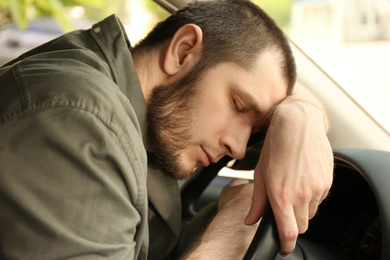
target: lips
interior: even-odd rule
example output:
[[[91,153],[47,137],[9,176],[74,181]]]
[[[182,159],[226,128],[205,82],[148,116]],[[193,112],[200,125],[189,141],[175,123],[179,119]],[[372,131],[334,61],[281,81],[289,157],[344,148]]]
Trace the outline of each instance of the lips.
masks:
[[[203,147],[201,147],[202,153],[202,157],[201,159],[202,163],[204,166],[205,167],[209,166],[212,161],[213,163],[213,159],[207,152]]]

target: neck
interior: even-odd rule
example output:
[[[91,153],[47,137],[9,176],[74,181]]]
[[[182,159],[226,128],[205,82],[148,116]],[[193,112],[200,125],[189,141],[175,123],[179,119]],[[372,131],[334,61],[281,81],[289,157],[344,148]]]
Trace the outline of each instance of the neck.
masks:
[[[161,52],[160,48],[149,50],[137,50],[132,53],[133,58],[135,66],[140,83],[141,87],[146,103],[148,105],[149,98],[155,87],[160,86],[163,81],[164,74],[162,69],[161,60]]]

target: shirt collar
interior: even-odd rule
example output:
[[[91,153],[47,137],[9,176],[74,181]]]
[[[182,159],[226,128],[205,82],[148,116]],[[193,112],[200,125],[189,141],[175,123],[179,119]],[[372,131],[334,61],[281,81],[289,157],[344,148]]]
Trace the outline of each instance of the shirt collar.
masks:
[[[144,144],[146,143],[146,118],[147,116],[145,99],[143,95],[138,77],[130,50],[131,45],[128,39],[125,29],[119,19],[116,15],[112,15],[91,27],[91,34],[101,49],[105,56],[109,65],[114,82],[118,85],[120,89],[129,100],[135,111],[139,122],[143,138]]]

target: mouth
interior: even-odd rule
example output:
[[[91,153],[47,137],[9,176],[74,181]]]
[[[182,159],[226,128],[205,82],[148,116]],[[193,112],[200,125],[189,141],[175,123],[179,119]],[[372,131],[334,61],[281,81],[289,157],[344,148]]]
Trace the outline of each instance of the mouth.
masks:
[[[211,163],[215,163],[215,161],[213,157],[202,147],[201,146],[202,153],[203,151],[202,156],[202,164],[206,167],[210,165]]]
[[[202,155],[201,161],[204,167],[208,167],[212,161],[212,158],[202,146],[201,145]]]

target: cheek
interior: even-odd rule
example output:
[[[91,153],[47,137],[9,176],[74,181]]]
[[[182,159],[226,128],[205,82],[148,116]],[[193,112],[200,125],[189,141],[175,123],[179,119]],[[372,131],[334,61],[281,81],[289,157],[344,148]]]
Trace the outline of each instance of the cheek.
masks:
[[[225,94],[222,94],[226,92],[216,84],[214,83],[213,88],[201,89],[197,106],[194,110],[193,119],[194,117],[195,134],[202,139],[214,138],[212,139],[218,138],[222,131],[228,127],[228,123],[230,118],[232,118],[233,114],[230,101]]]
[[[196,163],[195,158],[196,160],[199,156],[199,147],[194,145],[190,145],[186,147],[181,154],[181,158],[180,158],[183,163],[183,167],[184,166],[189,168],[185,170],[192,170],[192,168],[196,166]]]
[[[204,108],[199,109],[197,115],[194,116],[195,120],[194,124],[196,125],[194,134],[203,141],[206,140],[212,141],[218,138],[228,127],[229,122],[231,118],[231,115],[225,111],[220,110],[222,109],[202,107]]]

